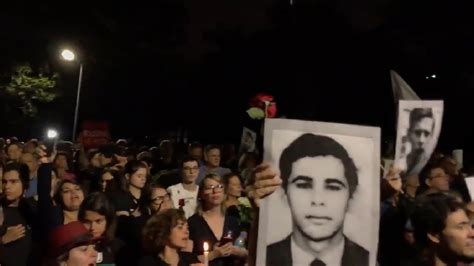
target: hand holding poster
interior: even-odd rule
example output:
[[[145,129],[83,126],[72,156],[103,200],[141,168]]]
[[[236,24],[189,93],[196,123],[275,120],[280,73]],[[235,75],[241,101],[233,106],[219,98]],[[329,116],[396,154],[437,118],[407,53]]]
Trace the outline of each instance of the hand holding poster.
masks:
[[[342,265],[375,266],[378,240],[380,178],[379,174],[380,152],[380,129],[376,128],[328,123],[278,119],[265,120],[264,160],[280,171],[280,175],[283,182],[282,188],[274,193],[262,202],[260,213],[257,255],[257,265]]]
[[[400,101],[399,104],[398,116],[397,137],[395,161],[395,167],[401,170],[402,176],[418,175],[427,163],[437,144],[441,129],[443,112],[443,101]]]

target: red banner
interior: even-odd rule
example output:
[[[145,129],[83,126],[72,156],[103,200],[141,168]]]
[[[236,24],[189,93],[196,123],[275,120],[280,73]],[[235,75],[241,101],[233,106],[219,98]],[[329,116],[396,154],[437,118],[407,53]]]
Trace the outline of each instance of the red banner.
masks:
[[[110,139],[109,125],[107,122],[97,121],[84,121],[82,125],[82,131],[79,137],[82,144],[85,149],[96,148],[102,145],[109,143]]]

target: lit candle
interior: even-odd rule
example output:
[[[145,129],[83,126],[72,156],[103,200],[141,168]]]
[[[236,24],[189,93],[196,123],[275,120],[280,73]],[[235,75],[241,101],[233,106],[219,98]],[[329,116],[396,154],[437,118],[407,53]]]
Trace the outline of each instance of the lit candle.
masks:
[[[209,246],[207,242],[204,242],[203,246],[204,252],[204,265],[207,266],[209,265],[209,259],[208,261],[209,251]]]

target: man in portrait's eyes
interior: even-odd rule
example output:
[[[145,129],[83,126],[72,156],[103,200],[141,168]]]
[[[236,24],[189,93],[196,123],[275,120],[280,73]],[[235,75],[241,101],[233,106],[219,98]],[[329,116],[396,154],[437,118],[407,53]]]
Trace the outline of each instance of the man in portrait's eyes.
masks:
[[[406,164],[407,165],[406,174],[409,175],[418,174],[419,172],[427,161],[429,157],[429,154],[426,154],[427,145],[430,141],[433,135],[435,124],[433,113],[431,108],[415,108],[410,112],[409,119],[409,126],[407,135],[409,141],[411,145],[411,152],[407,155]]]
[[[292,234],[283,240],[267,247],[267,265],[298,265],[325,266],[368,265],[369,252],[344,236],[343,231],[344,219],[352,196],[358,185],[358,174],[354,163],[343,146],[329,137],[311,134],[304,134],[291,143],[281,154],[279,165],[283,182],[292,216],[293,229]]]

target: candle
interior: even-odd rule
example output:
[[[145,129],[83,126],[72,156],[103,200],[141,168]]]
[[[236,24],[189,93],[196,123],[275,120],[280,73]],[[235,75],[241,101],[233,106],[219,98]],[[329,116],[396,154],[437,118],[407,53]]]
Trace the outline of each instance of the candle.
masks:
[[[209,265],[208,257],[209,255],[209,246],[207,242],[204,242],[203,246],[204,252],[204,265],[207,266]]]

